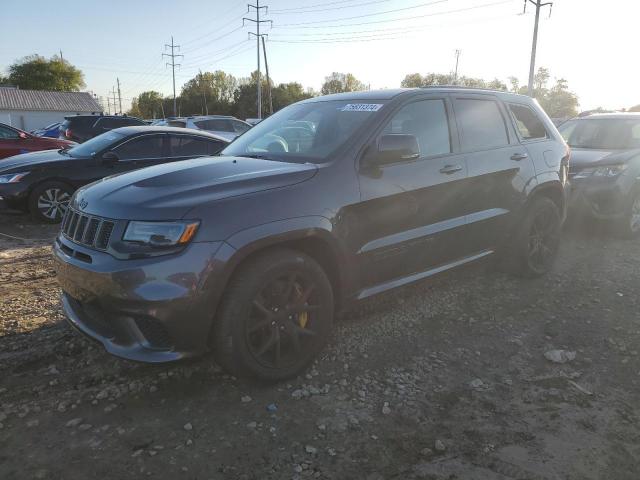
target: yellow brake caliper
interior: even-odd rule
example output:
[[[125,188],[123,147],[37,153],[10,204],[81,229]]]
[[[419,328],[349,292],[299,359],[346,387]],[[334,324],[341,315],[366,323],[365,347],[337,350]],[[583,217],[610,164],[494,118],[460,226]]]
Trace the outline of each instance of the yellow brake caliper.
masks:
[[[298,315],[298,321],[301,328],[306,328],[306,327],[308,320],[308,312],[300,312]],[[297,283],[295,287],[296,294],[299,299],[302,295],[302,291],[301,288]]]

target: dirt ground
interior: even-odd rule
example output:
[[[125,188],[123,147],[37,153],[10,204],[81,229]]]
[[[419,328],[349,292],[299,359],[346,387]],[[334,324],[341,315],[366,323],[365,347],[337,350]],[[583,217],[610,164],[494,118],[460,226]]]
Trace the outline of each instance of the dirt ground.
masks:
[[[564,233],[561,253],[554,272],[542,279],[525,280],[477,267],[452,273],[369,301],[341,318],[329,347],[306,375],[273,387],[225,376],[209,357],[170,366],[147,366],[112,358],[98,346],[78,336],[63,321],[49,247],[57,228],[33,225],[23,216],[0,215],[0,233],[37,240],[26,241],[0,236],[0,479],[170,478],[175,479],[280,479],[303,478],[344,479],[640,479],[640,322],[637,291],[640,279],[640,241],[619,240],[604,229],[572,229]],[[546,358],[553,349],[566,350],[557,363]]]

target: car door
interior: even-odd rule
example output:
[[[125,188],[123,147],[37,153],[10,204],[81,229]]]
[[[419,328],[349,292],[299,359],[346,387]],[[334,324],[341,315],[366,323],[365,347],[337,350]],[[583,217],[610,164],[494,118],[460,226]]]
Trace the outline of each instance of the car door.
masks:
[[[0,125],[0,159],[27,152],[29,151],[26,139],[21,138],[19,131],[4,125]]]
[[[124,172],[166,162],[169,156],[168,145],[166,141],[167,134],[143,134],[127,140],[112,149],[117,156],[117,161],[112,163],[113,167],[114,173]]]
[[[494,94],[486,94],[457,93],[451,95],[460,139],[461,151],[465,158],[468,169],[468,189],[464,192],[468,227],[465,248],[468,253],[494,251],[511,231],[515,216],[525,199],[524,192],[528,182],[536,175],[526,149],[519,143],[505,107]]]
[[[467,169],[464,157],[457,153],[457,136],[447,95],[419,97],[399,107],[378,133],[371,147],[375,148],[381,135],[390,134],[411,134],[417,138],[421,155],[416,159],[378,166],[373,169],[359,167],[359,181],[362,201],[355,210],[358,218],[357,247],[359,269],[362,284],[366,286],[379,285],[447,264],[459,258],[461,241],[465,226],[465,209],[457,200],[465,186]]]

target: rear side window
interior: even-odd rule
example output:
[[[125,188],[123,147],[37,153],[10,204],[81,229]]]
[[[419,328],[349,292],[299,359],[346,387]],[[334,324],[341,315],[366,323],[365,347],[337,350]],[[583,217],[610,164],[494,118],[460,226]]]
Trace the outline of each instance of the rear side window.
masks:
[[[245,132],[251,128],[251,126],[237,120],[231,120],[231,121],[236,133],[240,133],[240,134]]]
[[[119,146],[114,150],[121,160],[150,159],[155,158],[159,158],[163,156],[163,150],[162,146],[163,142],[163,136],[158,136],[146,135],[141,137],[135,138]]]
[[[417,138],[422,157],[445,154],[451,152],[449,129],[446,108],[443,100],[439,99],[414,102],[402,107],[391,119],[384,129],[382,134],[408,134],[413,135]]]
[[[172,127],[185,128],[186,126],[186,122],[177,120],[171,120],[167,122],[167,125]]]
[[[513,116],[518,132],[523,140],[530,140],[547,138],[548,135],[544,125],[532,109],[526,105],[518,104],[509,104],[508,106]]]
[[[113,129],[122,126],[122,124],[118,119],[108,118],[103,118],[98,121],[97,126],[98,128],[109,129]]]
[[[461,138],[463,150],[471,151],[503,146],[508,145],[508,137],[505,123],[497,102],[493,100],[459,98],[454,100],[457,122],[461,130]]]
[[[0,139],[15,139],[19,138],[19,136],[18,132],[12,129],[1,126],[0,127]]]
[[[191,156],[195,157],[199,156],[203,156],[211,154],[207,140],[204,139],[186,136],[170,136],[170,149],[172,157],[186,157]]]
[[[73,117],[64,121],[62,125],[66,128],[91,128],[96,122],[101,117],[85,117],[80,116],[76,117]]]
[[[226,119],[208,119],[206,120],[200,120],[193,122],[197,127],[204,130],[214,131],[229,132],[235,132],[234,128],[230,120]]]

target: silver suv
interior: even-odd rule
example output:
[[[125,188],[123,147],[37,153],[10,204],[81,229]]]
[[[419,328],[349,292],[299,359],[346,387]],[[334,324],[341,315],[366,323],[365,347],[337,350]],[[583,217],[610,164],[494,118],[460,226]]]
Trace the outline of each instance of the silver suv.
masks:
[[[248,123],[231,116],[215,115],[208,116],[199,116],[179,117],[171,119],[167,119],[162,121],[167,126],[189,128],[200,130],[204,130],[224,138],[230,141],[253,127]]]

